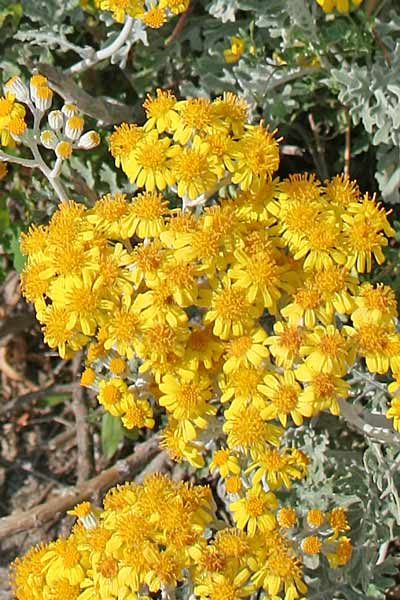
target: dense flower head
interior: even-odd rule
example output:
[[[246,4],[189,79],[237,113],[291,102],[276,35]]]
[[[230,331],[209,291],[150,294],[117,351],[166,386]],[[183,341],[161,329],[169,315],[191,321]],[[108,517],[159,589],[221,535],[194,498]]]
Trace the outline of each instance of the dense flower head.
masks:
[[[95,0],[95,6],[102,11],[110,11],[114,20],[119,23],[123,23],[127,17],[134,18],[142,20],[145,25],[151,28],[157,29],[163,26],[169,16],[179,15],[187,9],[189,5],[189,0],[162,0],[150,2],[148,5],[144,0]]]
[[[15,101],[16,97],[12,92],[6,91],[5,96],[0,97],[0,146],[11,146],[15,145],[14,137],[17,140],[24,132],[26,128],[25,116],[26,112],[25,107],[21,104]]]
[[[147,598],[168,589],[172,593],[190,581],[194,587],[194,598],[199,600],[245,598],[258,590],[273,594],[276,599],[296,598],[295,589],[305,593],[303,557],[308,554],[322,554],[334,568],[345,565],[351,556],[351,540],[340,533],[348,530],[344,508],[337,507],[327,514],[328,525],[323,530],[315,529],[311,535],[301,528],[294,509],[290,507],[281,507],[274,493],[264,491],[259,484],[246,490],[242,498],[231,503],[236,528],[218,521],[211,491],[208,487],[173,481],[164,474],[146,475],[142,484],[128,482],[110,489],[104,498],[102,509],[93,507],[90,502],[82,502],[67,512],[78,520],[68,537],[32,547],[25,556],[14,561],[11,572],[13,590],[17,600],[61,599],[66,600],[107,600],[118,597]]]
[[[340,13],[348,13],[351,8],[359,6],[363,0],[316,0],[319,5],[321,6],[324,11],[328,13],[336,10]]]

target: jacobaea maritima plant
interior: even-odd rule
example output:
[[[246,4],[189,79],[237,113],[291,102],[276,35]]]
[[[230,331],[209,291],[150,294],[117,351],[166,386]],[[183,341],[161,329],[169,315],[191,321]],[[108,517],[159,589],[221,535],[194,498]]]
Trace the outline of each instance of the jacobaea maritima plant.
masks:
[[[125,123],[116,127],[108,142],[112,156],[138,190],[133,197],[117,192],[100,197],[90,208],[69,200],[62,201],[47,225],[33,226],[21,238],[21,249],[28,259],[21,277],[22,293],[33,303],[47,343],[65,358],[86,347],[86,366],[80,382],[96,391],[99,403],[128,429],[153,428],[162,420],[161,445],[173,459],[218,474],[232,528],[217,524],[209,492],[154,477],[141,488],[129,484],[106,497],[105,510],[96,515],[86,504],[75,509],[82,521],[68,539],[33,550],[15,565],[15,589],[19,600],[33,597],[24,582],[34,580],[44,597],[54,598],[59,586],[72,598],[140,597],[158,592],[167,597],[232,600],[265,591],[267,598],[293,600],[306,593],[311,566],[303,566],[304,557],[324,555],[332,569],[346,565],[353,553],[345,509],[333,506],[326,514],[315,506],[299,515],[283,498],[294,482],[306,477],[311,457],[287,442],[286,431],[323,412],[339,415],[349,396],[348,374],[355,365],[365,364],[371,374],[400,373],[400,336],[395,327],[397,308],[394,293],[388,286],[361,282],[359,276],[371,271],[373,260],[384,263],[383,249],[393,231],[377,198],[361,193],[356,183],[342,174],[322,183],[308,173],[281,179],[275,175],[279,166],[279,138],[262,123],[249,123],[246,103],[230,91],[213,101],[203,98],[179,100],[170,92],[159,90],[144,101],[145,124]],[[396,399],[387,413],[399,424]],[[219,544],[224,535],[230,538],[228,546]]]

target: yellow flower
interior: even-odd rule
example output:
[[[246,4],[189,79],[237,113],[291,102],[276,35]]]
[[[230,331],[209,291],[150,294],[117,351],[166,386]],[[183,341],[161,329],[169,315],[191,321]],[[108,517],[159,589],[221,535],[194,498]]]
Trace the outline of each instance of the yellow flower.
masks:
[[[216,160],[209,152],[207,144],[201,141],[202,140],[196,135],[190,148],[176,145],[171,148],[170,155],[172,157],[171,168],[173,174],[173,178],[177,183],[177,190],[178,196],[182,198],[186,195],[191,199],[195,199],[200,195],[213,189],[217,182],[218,175],[220,170],[216,169]]]
[[[109,138],[109,148],[110,152],[115,159],[115,163],[118,168],[121,164],[124,169],[125,161],[143,135],[143,129],[135,124],[122,123],[121,125],[114,127],[114,131]]]
[[[153,416],[153,410],[148,400],[134,397],[136,396],[132,393],[124,395],[119,406],[123,412],[121,419],[123,424],[126,429],[141,428],[145,427],[151,429],[154,427],[155,423]]]
[[[42,558],[43,568],[46,574],[46,580],[50,585],[58,580],[65,577],[71,585],[76,585],[81,583],[84,578],[84,570],[81,562],[81,554],[78,549],[75,537],[72,535],[67,539],[61,539],[51,543]]]
[[[261,412],[262,417],[267,420],[278,418],[281,424],[286,428],[287,422],[287,416],[290,415],[297,426],[303,424],[303,416],[311,417],[313,412],[313,405],[308,399],[301,396],[302,389],[296,381],[295,375],[297,371],[293,371],[285,370],[283,375],[275,373],[268,373],[264,378],[264,383],[258,386],[259,391],[265,395],[268,401],[267,406]]]
[[[189,99],[177,102],[175,108],[179,115],[179,120],[175,130],[173,139],[184,146],[196,133],[205,132],[214,124],[215,119],[213,113],[211,102],[205,98],[189,98]]]
[[[322,544],[320,539],[316,536],[314,535],[310,536],[307,536],[301,540],[301,547],[304,553],[312,555],[317,554],[320,552]]]
[[[289,507],[282,507],[277,514],[277,522],[280,527],[290,529],[295,525],[297,521],[297,517],[296,512],[293,508]]]
[[[395,373],[400,370],[400,335],[396,330],[393,321],[389,321],[381,320],[377,323],[369,314],[366,318],[358,319],[353,321],[353,327],[346,327],[346,330],[358,354],[364,358],[369,371],[382,374],[386,373],[390,366]]]
[[[332,414],[337,416],[340,414],[339,399],[346,399],[349,393],[349,384],[334,373],[327,373],[323,372],[311,365],[302,364],[295,370],[295,377],[305,385],[304,390],[301,395],[301,399],[312,408],[312,414],[316,414],[323,410],[329,410]]]
[[[140,15],[140,18],[146,26],[155,29],[159,29],[164,25],[167,20],[167,16],[164,9],[151,2],[149,9],[147,11]]]
[[[177,125],[179,120],[178,115],[175,110],[175,106],[177,101],[175,96],[169,90],[165,91],[158,88],[156,91],[156,97],[154,98],[148,93],[143,105],[147,119],[147,121],[143,130],[148,131],[156,127],[159,133],[162,133],[167,130],[174,129]],[[162,9],[161,1],[159,5]]]
[[[360,287],[357,295],[355,299],[355,303],[357,307],[352,314],[353,321],[362,321],[369,318],[376,321],[397,318],[397,302],[395,293],[393,289],[386,285],[381,284],[377,284],[375,288],[371,283],[363,283]]]
[[[236,262],[228,272],[232,280],[235,280],[234,286],[238,288],[242,288],[247,290],[247,297],[250,303],[262,301],[264,307],[268,309],[271,313],[275,312],[277,302],[282,294],[282,290],[289,291],[291,288],[285,280],[285,272],[288,268],[279,264],[279,255],[270,249],[265,250],[256,254],[249,254],[240,248],[234,254]]]
[[[213,328],[213,333],[217,336],[224,340],[229,339],[230,335],[239,336],[243,335],[247,329],[253,325],[255,319],[258,315],[260,310],[249,302],[244,289],[236,287],[232,287],[230,280],[226,278],[220,286],[212,294],[211,301],[211,305],[204,318],[205,323],[214,323]]]
[[[246,367],[252,365],[258,368],[265,360],[269,355],[268,349],[264,345],[267,337],[265,330],[260,327],[257,327],[247,334],[233,338],[226,344],[225,361],[223,367],[224,372],[229,373],[235,371],[242,367]]]
[[[217,97],[214,101],[212,107],[213,114],[218,120],[218,128],[228,126],[232,131],[235,136],[240,136],[243,132],[245,123],[247,119],[249,106],[248,106],[244,99],[231,92],[224,92],[222,97]]]
[[[244,40],[237,36],[231,36],[231,48],[224,50],[224,58],[227,63],[234,63],[238,61],[243,53],[246,45]]]
[[[133,395],[128,390],[127,384],[121,378],[113,378],[108,381],[104,380],[100,381],[99,388],[98,400],[111,415],[118,416],[122,415],[127,409],[126,407],[131,403],[133,403]]]
[[[367,193],[361,202],[350,204],[347,210],[347,213],[342,216],[344,223],[344,233],[346,236],[346,247],[348,256],[346,266],[349,268],[356,266],[357,271],[361,273],[370,272],[372,267],[372,257],[374,257],[379,265],[383,263],[385,259],[381,249],[389,244],[386,236],[393,236],[395,232],[388,222],[385,209],[376,202],[375,197],[369,198]]]
[[[115,21],[122,23],[127,15],[132,17],[136,17],[143,13],[143,0],[95,0],[96,6],[102,10],[107,10],[112,12],[112,15]]]
[[[15,102],[15,96],[10,92],[6,92],[5,96],[0,98],[0,144],[3,146],[14,146],[15,144],[11,134],[19,136],[22,135],[25,130],[26,126],[24,119],[26,112],[25,107],[21,104]]]
[[[326,555],[330,565],[332,568],[336,568],[339,566],[343,566],[347,564],[351,558],[352,554],[352,544],[350,539],[345,536],[341,536],[338,540],[336,547],[334,552],[328,552]]]
[[[166,137],[160,139],[156,130],[151,130],[140,139],[124,161],[123,168],[131,183],[136,183],[139,188],[144,187],[147,191],[152,192],[156,189],[164,190],[167,185],[173,185],[175,182],[175,178],[170,168],[170,160],[172,148],[170,148],[170,139]]]
[[[267,338],[266,343],[269,347],[270,352],[274,358],[277,365],[286,369],[291,367],[299,357],[300,347],[302,346],[304,339],[304,333],[302,328],[288,324],[282,321],[278,321],[273,325],[275,335]]]
[[[221,476],[221,477],[225,478],[231,473],[236,475],[240,473],[240,468],[237,457],[233,455],[226,448],[222,448],[215,451],[211,462],[209,466],[210,472],[218,470]]]
[[[172,414],[175,419],[181,423],[185,441],[188,441],[196,437],[196,433],[195,426],[204,429],[208,426],[206,416],[215,414],[216,408],[209,403],[212,396],[210,385],[210,380],[206,377],[194,377],[193,374],[176,377],[170,374],[166,374],[159,385],[160,390],[164,393],[159,400],[160,406],[165,406],[168,412]]]
[[[195,586],[194,593],[202,600],[241,600],[241,598],[248,597],[254,589],[254,587],[250,585],[245,585],[248,579],[248,572],[245,570],[241,570],[236,576],[220,573],[214,573],[202,583]]]
[[[160,0],[158,5],[162,8],[170,10],[173,15],[177,15],[182,13],[186,11],[189,6],[190,0]]]
[[[274,514],[271,509],[275,509],[279,506],[276,496],[271,492],[265,492],[261,485],[257,484],[247,490],[245,497],[230,503],[229,507],[233,515],[234,521],[237,527],[242,530],[246,529],[248,535],[253,537],[257,531],[269,531],[274,529],[276,521]]]
[[[265,447],[261,450],[256,449],[252,451],[253,460],[246,471],[247,472],[255,471],[252,478],[253,485],[257,484],[264,479],[271,490],[278,489],[283,486],[290,490],[291,484],[291,479],[300,479],[305,475],[298,466],[290,451],[286,449],[281,452],[274,448]]]
[[[318,528],[322,526],[325,520],[325,518],[324,513],[320,510],[316,508],[312,508],[307,512],[306,519],[307,525],[312,528]]]
[[[389,419],[393,419],[393,426],[395,430],[400,432],[400,398],[392,398],[389,405],[389,408],[386,413],[386,417]],[[396,388],[398,385],[396,382]]]
[[[239,185],[242,190],[250,190],[257,192],[266,179],[272,176],[279,166],[279,154],[278,143],[274,136],[274,132],[271,133],[260,124],[259,126],[247,126],[247,131],[238,143],[238,147],[234,156],[235,160],[232,167],[228,167],[232,174],[232,182]]]
[[[278,426],[266,424],[260,416],[259,410],[252,405],[246,406],[232,407],[224,412],[225,421],[223,425],[223,430],[227,435],[227,441],[228,447],[232,450],[238,450],[244,453],[251,451],[262,451],[267,443],[275,445],[279,445],[280,440],[283,430]]]
[[[326,12],[332,12],[336,9],[340,13],[348,13],[352,5],[359,6],[363,0],[316,0],[317,2],[322,8]]]
[[[334,373],[340,376],[346,373],[347,366],[353,364],[355,357],[355,353],[348,340],[344,336],[342,330],[337,329],[334,325],[329,325],[325,327],[317,325],[314,330],[306,335],[304,344],[301,348],[301,355],[306,357],[306,364],[318,371],[326,373]]]

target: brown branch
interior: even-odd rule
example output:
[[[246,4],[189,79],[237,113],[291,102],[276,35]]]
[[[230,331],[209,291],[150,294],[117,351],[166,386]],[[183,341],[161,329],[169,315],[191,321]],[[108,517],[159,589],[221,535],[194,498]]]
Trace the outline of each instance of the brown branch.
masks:
[[[194,0],[189,5],[185,12],[182,13],[179,18],[177,23],[174,28],[170,36],[165,40],[165,46],[168,46],[176,40],[183,30],[187,20],[194,8]]]
[[[74,357],[72,363],[72,377],[73,381],[72,400],[72,408],[75,417],[77,450],[77,481],[78,485],[89,479],[92,471],[93,464],[92,457],[90,433],[87,417],[87,409],[85,403],[84,390],[79,382],[79,375],[82,353],[78,352]]]
[[[346,107],[345,110],[346,119],[347,123],[345,133],[345,139],[344,160],[344,174],[349,177],[350,175],[351,148],[351,121],[348,109]]]
[[[309,123],[314,139],[316,152],[312,153],[316,167],[319,173],[320,178],[324,180],[328,178],[329,173],[325,157],[325,149],[320,136],[320,130],[319,126],[315,121],[314,116],[309,112],[308,119]]]
[[[52,88],[66,101],[71,102],[75,102],[83,113],[94,118],[99,121],[104,125],[117,124],[123,121],[133,121],[134,108],[118,102],[111,102],[104,98],[91,96],[78,85],[72,78],[65,75],[63,71],[51,65],[40,62],[37,66],[39,72],[48,77]]]
[[[129,479],[145,464],[149,462],[159,451],[158,446],[158,438],[155,436],[138,445],[133,454],[124,459],[119,461],[113,466],[80,485],[73,487],[62,496],[57,497],[24,512],[20,512],[0,519],[0,540],[19,532],[37,528],[49,521],[53,521],[62,515],[66,510],[83,501],[89,499],[92,494],[107,489],[116,484]]]

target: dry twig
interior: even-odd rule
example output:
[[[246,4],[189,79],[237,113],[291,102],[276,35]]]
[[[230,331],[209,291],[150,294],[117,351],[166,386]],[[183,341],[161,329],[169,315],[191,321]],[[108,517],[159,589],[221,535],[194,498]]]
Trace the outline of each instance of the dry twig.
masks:
[[[49,521],[53,521],[60,517],[68,509],[81,502],[90,498],[92,494],[108,488],[133,476],[138,469],[151,460],[158,452],[158,438],[155,436],[138,445],[133,454],[124,459],[119,461],[113,466],[80,485],[74,487],[61,496],[54,498],[27,511],[14,514],[0,519],[0,540],[18,532],[25,531],[39,527]]]
[[[87,409],[85,403],[84,390],[80,384],[78,375],[80,368],[82,353],[78,352],[74,357],[72,363],[72,378],[73,382],[72,397],[72,409],[74,413],[76,426],[77,456],[77,481],[78,485],[89,479],[93,466],[90,435],[89,426],[87,418]]]

